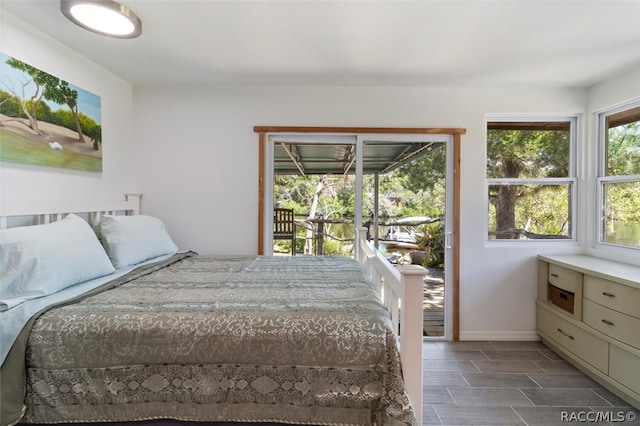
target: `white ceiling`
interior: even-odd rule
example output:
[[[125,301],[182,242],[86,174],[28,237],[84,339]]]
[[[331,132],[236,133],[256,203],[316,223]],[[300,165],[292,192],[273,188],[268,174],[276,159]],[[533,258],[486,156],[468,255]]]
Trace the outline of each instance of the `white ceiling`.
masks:
[[[1,8],[41,30],[133,84],[208,83],[385,86],[511,86],[518,85],[587,87],[640,63],[640,0],[350,0],[255,0],[123,0],[119,1],[139,15],[143,23],[143,35],[133,40],[110,39],[91,33],[72,24],[60,13],[58,0],[0,0]]]

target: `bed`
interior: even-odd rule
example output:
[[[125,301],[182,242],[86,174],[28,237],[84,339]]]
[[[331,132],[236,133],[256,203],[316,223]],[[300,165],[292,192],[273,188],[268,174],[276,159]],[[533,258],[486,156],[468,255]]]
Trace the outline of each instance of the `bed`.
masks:
[[[0,291],[1,425],[16,423],[130,422],[169,419],[191,422],[262,422],[321,425],[394,425],[421,424],[422,354],[421,308],[423,269],[410,265],[394,270],[365,239],[357,238],[355,259],[337,256],[208,256],[178,250],[161,221],[139,213],[139,196],[129,196],[127,201],[56,206],[30,206],[0,211],[0,265],[4,262]],[[37,265],[15,257],[17,243],[37,254]],[[33,275],[34,286],[19,280],[26,272]],[[52,284],[59,269],[65,285]],[[24,217],[38,216],[38,226]],[[44,240],[32,237],[45,229]],[[9,281],[20,291],[7,291]]]

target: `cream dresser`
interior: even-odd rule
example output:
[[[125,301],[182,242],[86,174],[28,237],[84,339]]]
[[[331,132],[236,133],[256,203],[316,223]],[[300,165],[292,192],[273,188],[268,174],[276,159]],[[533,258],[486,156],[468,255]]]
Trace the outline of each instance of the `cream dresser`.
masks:
[[[640,267],[589,256],[577,255],[538,256],[538,280],[539,284],[537,330],[544,342],[581,370],[635,407],[640,409]]]

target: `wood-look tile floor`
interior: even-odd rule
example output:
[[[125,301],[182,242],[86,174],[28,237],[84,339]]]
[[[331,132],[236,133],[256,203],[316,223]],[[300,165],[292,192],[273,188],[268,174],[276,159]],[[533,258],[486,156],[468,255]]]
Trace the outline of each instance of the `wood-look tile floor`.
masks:
[[[423,425],[556,425],[583,424],[640,425],[640,410],[636,409],[576,369],[541,342],[507,342],[501,341],[465,342],[425,341],[423,356],[424,370]]]

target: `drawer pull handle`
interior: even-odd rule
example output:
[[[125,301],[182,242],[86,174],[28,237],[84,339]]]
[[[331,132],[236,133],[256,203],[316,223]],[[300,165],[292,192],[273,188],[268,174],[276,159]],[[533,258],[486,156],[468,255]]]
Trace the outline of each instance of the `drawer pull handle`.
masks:
[[[606,319],[602,319],[601,321],[605,324],[611,326],[616,325],[613,322]]]
[[[550,275],[555,278],[558,278],[559,276],[559,275],[555,273],[551,273]]]
[[[557,327],[557,331],[564,335],[572,340],[574,340],[574,337],[564,332],[562,329],[558,328]]]
[[[607,292],[602,292],[602,296],[603,295],[610,298],[615,298],[615,294]]]

